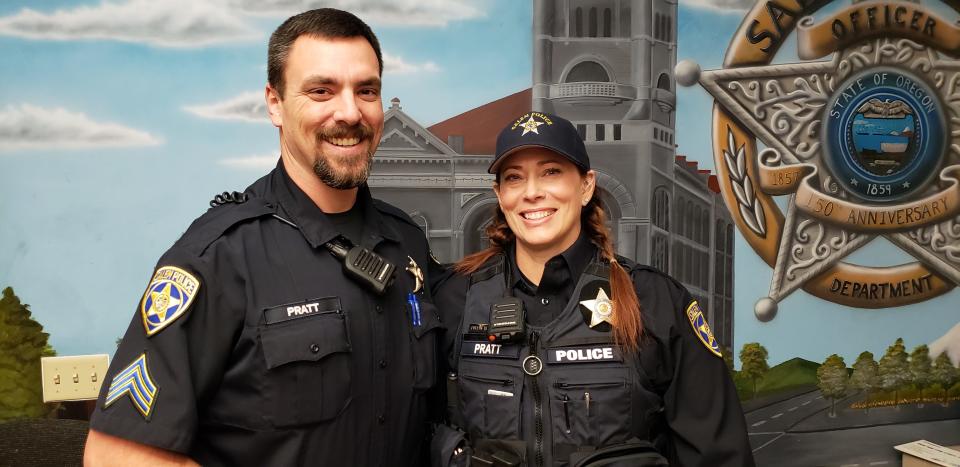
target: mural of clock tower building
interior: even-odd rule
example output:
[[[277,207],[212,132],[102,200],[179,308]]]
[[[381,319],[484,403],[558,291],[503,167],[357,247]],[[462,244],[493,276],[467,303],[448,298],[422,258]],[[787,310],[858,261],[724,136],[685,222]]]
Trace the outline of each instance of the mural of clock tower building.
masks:
[[[512,118],[531,110],[556,114],[574,122],[587,146],[619,254],[662,270],[682,281],[700,302],[721,346],[733,347],[733,223],[721,199],[715,176],[675,153],[675,89],[673,71],[676,60],[676,2],[664,0],[533,0],[532,87],[424,128],[403,112],[396,98],[386,113],[384,137],[376,155],[371,185],[375,194],[405,209],[426,231],[435,255],[442,261],[453,261],[486,245],[484,230],[496,200],[490,187],[494,179],[485,172],[494,152],[496,133]]]

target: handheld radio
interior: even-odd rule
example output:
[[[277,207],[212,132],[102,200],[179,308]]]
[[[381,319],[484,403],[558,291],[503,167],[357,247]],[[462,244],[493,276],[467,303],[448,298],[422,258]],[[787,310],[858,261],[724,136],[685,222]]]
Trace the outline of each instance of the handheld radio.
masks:
[[[347,245],[341,236],[325,244],[331,254],[343,263],[344,270],[347,276],[363,285],[378,295],[382,295],[388,287],[392,284],[396,267],[384,258],[368,249],[358,246]]]

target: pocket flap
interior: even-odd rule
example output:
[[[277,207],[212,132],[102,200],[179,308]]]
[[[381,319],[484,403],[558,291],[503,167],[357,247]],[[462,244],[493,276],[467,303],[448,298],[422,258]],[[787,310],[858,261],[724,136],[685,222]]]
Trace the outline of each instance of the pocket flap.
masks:
[[[438,312],[436,306],[432,303],[424,300],[419,302],[419,306],[421,311],[421,325],[413,327],[413,332],[416,338],[419,339],[425,334],[431,330],[443,327],[438,316]]]
[[[329,355],[340,352],[349,352],[351,348],[347,332],[344,315],[340,313],[329,313],[303,319],[299,319],[284,323],[264,326],[261,331],[261,337],[267,369],[271,369],[295,361],[318,361]]]

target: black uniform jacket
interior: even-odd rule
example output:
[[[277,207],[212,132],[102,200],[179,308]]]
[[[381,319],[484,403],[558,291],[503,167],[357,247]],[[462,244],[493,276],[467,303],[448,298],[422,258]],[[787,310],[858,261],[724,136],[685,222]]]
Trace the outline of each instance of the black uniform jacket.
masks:
[[[662,399],[662,409],[655,415],[661,419],[640,422],[651,427],[650,440],[674,466],[746,467],[754,465],[741,406],[733,383],[722,358],[709,349],[697,335],[687,313],[694,300],[682,284],[658,270],[620,259],[633,281],[640,301],[644,336],[641,341],[639,360],[647,389]],[[524,279],[512,258],[512,250],[506,253],[512,273],[512,293],[524,302],[529,322],[537,326],[549,322],[566,307],[568,300],[584,300],[571,295],[579,277],[596,254],[596,248],[582,234],[578,241],[566,251],[547,262],[539,287]],[[460,352],[453,348],[470,281],[469,277],[450,275],[438,281],[435,292],[436,301],[447,329],[443,342],[453,372]],[[561,419],[546,422],[556,424],[565,422],[559,414],[553,414]],[[530,403],[524,391],[524,407]]]
[[[247,189],[248,201],[212,208],[195,222],[158,263],[157,271],[114,357],[90,425],[94,430],[186,454],[205,465],[332,465],[375,466],[421,465],[419,457],[426,429],[427,391],[435,384],[438,318],[427,285],[410,299],[415,285],[413,262],[427,271],[429,248],[422,232],[402,211],[372,198],[366,186],[359,189],[357,203],[362,203],[366,223],[361,243],[397,266],[395,283],[380,297],[343,275],[341,264],[323,245],[339,234],[312,201],[288,177],[281,165]]]

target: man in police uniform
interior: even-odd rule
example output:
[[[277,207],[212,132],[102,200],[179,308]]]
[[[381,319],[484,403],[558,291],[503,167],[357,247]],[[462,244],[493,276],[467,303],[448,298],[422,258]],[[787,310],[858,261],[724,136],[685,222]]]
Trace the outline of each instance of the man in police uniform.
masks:
[[[88,465],[294,465],[417,466],[426,429],[427,391],[435,384],[437,315],[419,266],[429,263],[428,246],[422,232],[402,211],[372,198],[365,183],[383,128],[381,89],[382,59],[378,41],[368,26],[350,13],[329,8],[304,12],[285,21],[271,37],[268,54],[268,82],[265,93],[271,120],[279,129],[281,158],[276,168],[242,193],[218,197],[219,204],[195,221],[173,247],[162,256],[113,361],[93,416],[85,456]],[[359,267],[374,268],[374,276],[349,276],[334,250]],[[352,261],[359,250],[364,261]]]

